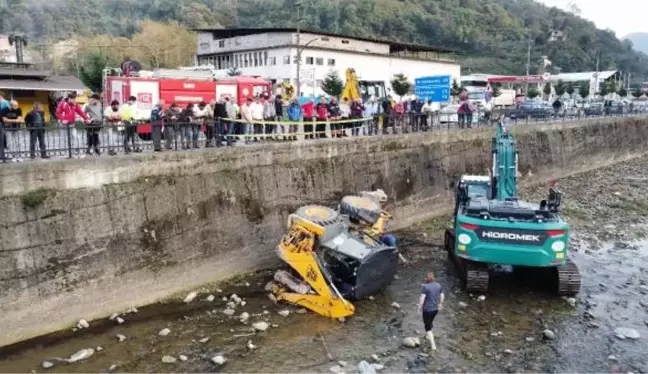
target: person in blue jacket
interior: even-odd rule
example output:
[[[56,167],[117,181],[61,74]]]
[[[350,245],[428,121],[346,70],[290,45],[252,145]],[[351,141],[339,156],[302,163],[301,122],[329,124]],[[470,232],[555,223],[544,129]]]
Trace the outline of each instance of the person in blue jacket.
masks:
[[[302,120],[302,110],[298,100],[294,98],[290,103],[287,112],[288,117],[289,121],[294,122],[298,122]],[[289,132],[288,140],[297,140],[296,134],[298,130],[298,126],[295,124],[289,124],[288,134]]]

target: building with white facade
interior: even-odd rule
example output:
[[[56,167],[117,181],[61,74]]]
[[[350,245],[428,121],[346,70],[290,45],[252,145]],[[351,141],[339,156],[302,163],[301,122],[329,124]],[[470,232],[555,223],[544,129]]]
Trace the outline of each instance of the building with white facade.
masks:
[[[343,81],[346,68],[354,68],[360,81],[383,81],[389,93],[391,88],[389,83],[395,74],[404,73],[413,84],[415,78],[437,75],[449,75],[458,80],[460,76],[460,66],[450,50],[424,46],[364,38],[350,37],[335,34],[304,30],[298,34],[296,28],[252,28],[248,29],[198,29],[197,65],[213,65],[216,70],[223,71],[235,68],[245,75],[259,76],[272,80],[276,83],[289,82],[296,87],[297,83],[297,56],[301,50],[300,79],[302,95],[323,95],[320,86],[327,73],[332,70],[336,70]]]

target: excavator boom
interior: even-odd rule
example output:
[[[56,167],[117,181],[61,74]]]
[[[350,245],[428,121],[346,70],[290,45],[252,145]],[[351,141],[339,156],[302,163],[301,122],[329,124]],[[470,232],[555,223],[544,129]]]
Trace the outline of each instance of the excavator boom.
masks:
[[[517,198],[517,180],[518,156],[515,139],[501,123],[497,127],[495,136],[492,140],[492,160],[493,164],[492,171],[492,177],[495,181],[492,185],[494,198],[500,201],[504,201]]]

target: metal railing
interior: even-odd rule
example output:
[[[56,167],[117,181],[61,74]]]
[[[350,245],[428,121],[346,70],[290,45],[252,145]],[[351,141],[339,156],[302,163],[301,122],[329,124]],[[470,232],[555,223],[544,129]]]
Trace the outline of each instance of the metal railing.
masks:
[[[200,123],[164,123],[124,122],[116,123],[100,122],[87,125],[80,123],[73,126],[68,126],[52,123],[36,128],[23,124],[15,128],[0,126],[0,158],[1,162],[20,161],[32,158],[79,158],[106,154],[113,155],[157,151],[176,151],[225,146],[237,146],[253,143],[287,141],[311,141],[315,139],[414,133],[445,130],[455,128],[473,128],[493,125],[502,117],[507,125],[522,125],[539,122],[554,123],[582,120],[586,118],[602,118],[607,116],[586,116],[581,112],[577,115],[559,115],[547,113],[510,117],[511,111],[496,111],[492,113],[477,112],[467,116],[442,111],[431,113],[380,114],[373,117],[322,121],[308,119],[299,121],[272,120],[246,121],[239,119],[221,119]],[[608,116],[629,116],[648,115],[644,112],[612,114]]]

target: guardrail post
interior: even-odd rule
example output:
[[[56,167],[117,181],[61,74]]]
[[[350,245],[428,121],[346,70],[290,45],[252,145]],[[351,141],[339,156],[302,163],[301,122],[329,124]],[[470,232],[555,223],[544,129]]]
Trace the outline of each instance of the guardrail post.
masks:
[[[66,129],[68,148],[68,158],[72,159],[72,141],[70,124],[66,124]]]
[[[4,125],[0,123],[0,158],[3,163],[7,162],[6,161],[5,148],[5,140],[6,142]]]

